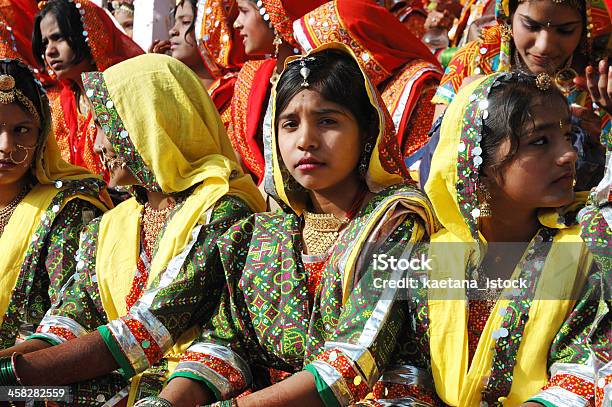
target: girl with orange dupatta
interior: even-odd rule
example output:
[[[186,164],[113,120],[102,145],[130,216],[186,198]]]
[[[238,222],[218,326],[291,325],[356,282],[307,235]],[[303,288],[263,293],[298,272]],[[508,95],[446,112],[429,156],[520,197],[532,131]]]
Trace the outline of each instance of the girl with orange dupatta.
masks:
[[[471,285],[457,289],[423,288],[414,291],[417,353],[421,364],[432,372],[436,393],[445,405],[468,407],[480,405],[497,406],[550,407],[607,406],[610,402],[612,319],[609,291],[609,272],[599,267],[582,237],[576,214],[584,205],[586,194],[574,192],[576,154],[571,143],[570,109],[563,94],[550,82],[530,74],[518,72],[493,74],[477,80],[460,90],[444,114],[439,144],[433,156],[432,167],[425,189],[443,228],[431,237],[429,257],[433,259],[429,280],[469,281]],[[498,279],[512,284],[497,289],[489,283]]]
[[[239,14],[233,25],[242,38],[246,56],[267,57],[274,56],[264,60],[248,61],[241,69],[236,83],[230,109],[231,121],[227,131],[231,142],[244,167],[253,177],[258,185],[262,182],[264,174],[264,153],[263,138],[270,133],[270,95],[272,87],[283,67],[286,58],[299,52],[298,45],[293,36],[292,22],[325,2],[324,0],[305,0],[301,1],[279,0],[237,0]]]
[[[357,62],[359,56],[342,43],[327,44],[300,58],[292,58],[278,81],[272,110],[274,126],[265,183],[266,189],[283,207],[277,211],[255,214],[230,228],[219,241],[228,289],[217,312],[200,337],[188,350],[159,399],[143,402],[142,406],[195,406],[182,401],[186,395],[201,394],[198,404],[216,402],[214,406],[345,406],[368,401],[389,405],[409,394],[412,383],[402,378],[423,381],[417,369],[404,366],[413,350],[404,346],[402,338],[409,336],[411,325],[403,308],[406,302],[376,282],[390,280],[396,271],[377,266],[376,257],[411,255],[413,244],[428,240],[437,226],[428,202],[414,184],[404,182],[407,175],[389,116],[375,88]],[[252,393],[236,399],[243,392]]]
[[[58,299],[61,288],[71,278],[76,263],[75,256],[78,248],[80,229],[107,209],[108,197],[104,191],[104,182],[80,167],[67,164],[61,158],[51,130],[51,114],[43,88],[26,65],[15,59],[0,59],[0,254],[0,347],[4,349],[13,346],[32,334],[52,303]]]
[[[107,12],[88,0],[49,0],[35,18],[32,43],[33,53],[39,65],[48,68],[51,75],[60,81],[60,95],[51,106],[53,117],[54,132],[63,157],[67,162],[87,168],[93,173],[107,176],[97,155],[94,151],[95,129],[85,97],[81,77],[81,73],[89,71],[103,71],[114,64],[143,53],[139,46],[117,28]]]
[[[398,136],[398,141],[404,157],[409,159],[408,167],[415,160],[410,157],[426,143],[433,118],[434,108],[430,102],[437,88],[442,73],[442,69],[436,59],[426,46],[385,9],[368,0],[334,0],[308,13],[294,23],[294,35],[301,47],[307,52],[327,42],[342,42],[354,49],[371,80],[380,92],[393,120]]]

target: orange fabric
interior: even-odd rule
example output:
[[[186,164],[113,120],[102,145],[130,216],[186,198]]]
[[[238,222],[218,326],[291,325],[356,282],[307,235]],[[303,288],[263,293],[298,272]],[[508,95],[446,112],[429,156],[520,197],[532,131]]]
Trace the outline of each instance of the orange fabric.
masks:
[[[208,70],[214,77],[219,78],[231,71],[238,71],[247,59],[244,49],[243,43],[238,31],[233,29],[233,24],[238,15],[237,0],[221,0],[213,2],[198,2],[198,6],[195,28],[196,39],[205,65]]]
[[[91,122],[91,114],[83,115],[78,112],[74,84],[63,81],[60,85],[59,97],[52,103],[53,129],[63,158],[73,164],[87,168],[95,174],[102,174],[107,180],[109,175],[104,172],[98,156],[93,150],[96,131]],[[117,28],[106,11],[88,0],[74,0],[74,4],[80,11],[84,29],[93,60],[98,70],[102,71],[115,64],[145,52],[131,39]]]

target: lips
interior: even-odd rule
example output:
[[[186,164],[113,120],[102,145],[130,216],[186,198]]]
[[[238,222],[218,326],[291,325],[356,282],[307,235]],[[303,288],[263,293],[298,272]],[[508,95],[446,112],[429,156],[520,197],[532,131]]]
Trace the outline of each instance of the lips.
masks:
[[[63,62],[61,61],[51,61],[49,65],[55,71],[61,70],[61,69],[63,66]]]
[[[575,177],[573,172],[571,171],[567,171],[553,181],[553,183],[566,182],[573,182],[573,181]]]
[[[5,170],[10,170],[16,167],[18,165],[9,160],[0,160],[0,171]]]
[[[300,159],[295,167],[300,170],[303,171],[309,171],[314,170],[320,168],[325,165],[324,163],[312,157],[305,157],[301,159]]]
[[[550,57],[542,56],[538,55],[530,54],[531,59],[539,66],[550,69],[554,68],[554,64],[553,63],[554,59]]]

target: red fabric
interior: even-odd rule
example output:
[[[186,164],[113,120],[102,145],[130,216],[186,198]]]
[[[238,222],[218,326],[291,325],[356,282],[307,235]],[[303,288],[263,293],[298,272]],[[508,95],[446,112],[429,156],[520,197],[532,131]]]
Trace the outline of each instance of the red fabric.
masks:
[[[226,110],[230,103],[234,93],[234,89],[237,79],[237,74],[227,75],[223,77],[218,79],[219,83],[212,91],[210,95],[217,109],[220,113]]]
[[[246,118],[247,122],[247,126],[246,141],[254,157],[259,163],[261,168],[265,168],[265,164],[263,150],[263,141],[258,131],[264,114],[268,104],[269,92],[271,87],[270,80],[276,65],[276,59],[271,59],[264,62],[255,75],[249,98],[248,109]],[[259,183],[263,179],[263,173],[259,177]]]
[[[99,7],[89,0],[74,0],[75,4],[79,3],[84,11],[82,18],[84,29],[88,32],[89,46],[95,63],[99,71],[104,71],[109,67],[127,59],[143,54],[144,52],[136,43],[119,29],[114,23],[108,11]]]
[[[382,66],[389,71],[393,71],[402,66],[409,61],[415,59],[421,59],[439,66],[439,63],[429,49],[416,37],[392,14],[385,9],[368,0],[335,0],[336,6],[344,26],[355,40],[363,45]]]
[[[33,30],[33,24],[34,18],[38,11],[37,3],[33,0],[11,0],[9,1],[12,11],[10,21],[7,21],[9,25],[13,28],[13,32],[16,41],[19,54],[21,55],[30,66],[36,66],[35,60],[32,53],[31,38],[31,34]]]
[[[326,2],[325,0],[262,0],[264,6],[270,18],[272,25],[285,41],[293,45],[298,45],[293,37],[293,22]]]

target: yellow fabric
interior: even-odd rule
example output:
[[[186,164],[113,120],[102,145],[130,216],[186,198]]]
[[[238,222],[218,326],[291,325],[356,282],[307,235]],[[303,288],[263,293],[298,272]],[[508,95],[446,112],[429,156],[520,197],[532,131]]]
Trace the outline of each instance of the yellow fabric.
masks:
[[[547,383],[547,358],[550,346],[559,328],[574,306],[574,300],[543,300],[538,298],[575,298],[585,281],[591,258],[581,240],[578,226],[568,228],[557,223],[558,212],[550,208],[539,213],[540,222],[546,226],[561,229],[554,237],[553,244],[542,271],[518,353],[513,373],[513,382],[510,393],[503,401],[503,406],[518,406],[537,393]],[[432,368],[437,394],[449,406],[471,407],[480,404],[483,378],[490,374],[495,342],[491,333],[501,327],[502,317],[498,311],[508,305],[508,300],[499,300],[493,309],[482,334],[471,365],[469,361],[467,326],[468,320],[464,290],[429,289],[428,295],[430,348]],[[480,235],[480,242],[475,242],[459,209],[455,185],[457,180],[457,156],[463,117],[469,102],[469,97],[486,78],[482,78],[470,84],[460,91],[445,113],[441,128],[440,140],[432,159],[430,176],[425,186],[425,190],[444,229],[432,235],[429,257],[433,259],[431,279],[440,280],[449,278],[462,280],[466,279],[468,259],[483,259],[486,248],[486,240]],[[582,193],[576,197],[577,204],[585,201]],[[517,278],[521,269],[517,268],[511,278]]]
[[[390,138],[395,138],[395,134],[390,134],[388,124],[389,117],[385,107],[376,89],[370,82],[367,75],[358,63],[362,73],[369,98],[379,117],[379,133],[371,155],[366,178],[367,185],[371,192],[378,192],[388,186],[404,182],[402,175],[388,172],[380,161],[380,145],[384,142],[388,142]],[[300,216],[306,205],[306,200],[304,196],[290,193],[286,189],[281,168],[282,164],[277,142],[277,131],[273,124],[272,129],[271,151],[272,155],[273,175],[274,186],[279,198],[296,212]],[[327,43],[309,52],[307,56],[316,54],[327,49],[335,49],[350,54],[352,58],[358,59],[351,48],[341,43]],[[272,123],[276,123],[276,88],[274,87],[272,95]],[[289,57],[284,65],[294,60],[299,57]]]
[[[246,202],[253,211],[264,211],[265,202],[250,176],[244,174],[237,163],[223,124],[213,103],[197,77],[189,68],[175,59],[167,56],[148,54],[125,61],[104,71],[104,80],[111,98],[137,152],[154,175],[164,193],[176,193],[198,185],[173,215],[166,227],[151,263],[147,285],[154,281],[165,269],[169,261],[185,248],[195,227],[206,222],[206,214],[220,198],[227,194],[236,196]],[[143,207],[134,199],[130,199],[102,217],[100,225],[96,258],[96,269],[102,304],[110,321],[127,314],[126,298],[131,286],[140,251],[140,218]],[[170,353],[181,353],[198,333],[189,331],[179,339]],[[132,382],[132,392],[137,386],[137,379]]]

